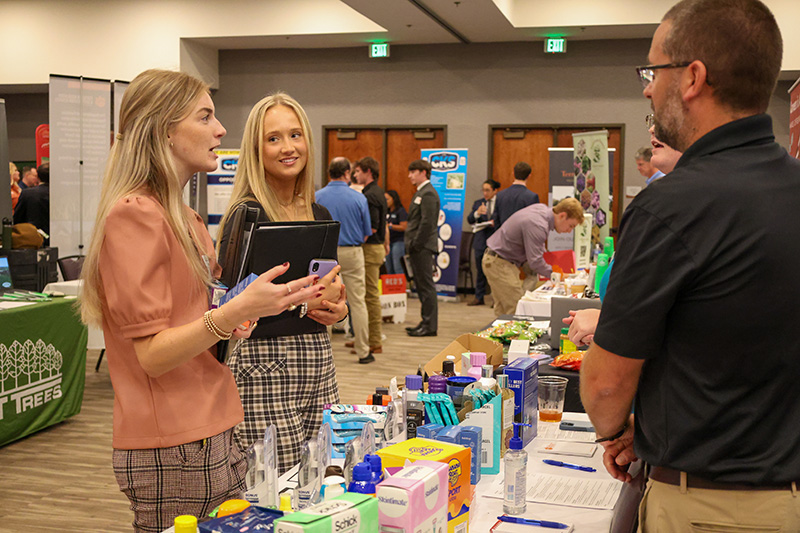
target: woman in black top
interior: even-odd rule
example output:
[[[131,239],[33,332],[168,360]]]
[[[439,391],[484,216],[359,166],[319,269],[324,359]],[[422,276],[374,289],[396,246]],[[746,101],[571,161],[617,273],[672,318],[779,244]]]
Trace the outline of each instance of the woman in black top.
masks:
[[[387,246],[386,266],[388,274],[404,274],[401,259],[405,254],[404,233],[406,231],[408,215],[400,200],[398,193],[394,190],[387,190],[385,196],[389,210],[387,214],[387,228],[389,236],[386,240]]]
[[[297,308],[277,316],[260,319],[250,338],[237,344],[227,361],[235,377],[245,412],[244,422],[237,427],[236,438],[244,449],[263,436],[267,425],[274,424],[277,430],[279,471],[283,473],[299,462],[302,444],[316,434],[322,422],[323,405],[339,402],[330,338],[325,327],[342,319],[346,314],[345,293],[337,268],[319,281],[327,287],[319,297],[308,304],[308,310]],[[324,207],[314,203],[313,168],[313,146],[308,118],[300,105],[285,93],[276,93],[261,100],[252,109],[245,127],[232,197],[223,220],[219,256],[223,257],[231,233],[224,223],[241,203],[261,208],[261,221],[289,221],[330,220],[331,216]]]

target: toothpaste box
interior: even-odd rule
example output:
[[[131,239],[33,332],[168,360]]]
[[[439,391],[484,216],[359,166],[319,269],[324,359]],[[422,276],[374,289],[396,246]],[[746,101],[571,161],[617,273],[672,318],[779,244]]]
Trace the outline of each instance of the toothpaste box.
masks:
[[[439,431],[434,439],[442,442],[446,442],[451,444],[464,445],[460,442],[461,426],[448,426]]]
[[[430,423],[417,427],[417,436],[421,438],[436,439],[436,435],[445,427],[443,425],[434,423]]]
[[[273,523],[275,533],[374,533],[378,531],[378,509],[377,500],[372,496],[355,493],[346,493],[335,498],[279,518]]]
[[[376,452],[381,457],[384,468],[403,467],[420,460],[440,462],[448,465],[447,490],[448,490],[447,529],[448,533],[468,533],[469,511],[472,496],[470,484],[471,460],[471,453],[469,449],[462,446],[421,438],[414,438],[403,442],[386,447]]]
[[[448,496],[448,465],[440,462],[420,460],[404,468],[378,485],[377,494],[379,517],[379,525],[382,531],[395,531],[437,533],[445,530],[447,522]]]
[[[480,481],[482,472],[481,468],[482,452],[482,428],[477,426],[467,425],[458,425],[461,430],[459,437],[458,444],[470,448],[471,452],[471,484],[475,485]]]
[[[519,358],[510,363],[505,367],[504,372],[508,377],[508,388],[514,392],[515,412],[515,422],[530,424],[532,427],[520,427],[524,447],[528,445],[537,434],[538,414],[538,361],[531,358]]]

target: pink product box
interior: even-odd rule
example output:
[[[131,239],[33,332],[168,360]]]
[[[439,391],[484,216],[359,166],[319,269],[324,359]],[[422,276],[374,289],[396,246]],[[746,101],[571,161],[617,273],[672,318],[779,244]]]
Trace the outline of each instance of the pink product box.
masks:
[[[447,463],[420,460],[408,465],[394,475],[386,479],[377,486],[377,492],[380,532],[394,532],[437,533],[447,532],[448,527],[447,517],[448,495],[448,475],[449,467]]]

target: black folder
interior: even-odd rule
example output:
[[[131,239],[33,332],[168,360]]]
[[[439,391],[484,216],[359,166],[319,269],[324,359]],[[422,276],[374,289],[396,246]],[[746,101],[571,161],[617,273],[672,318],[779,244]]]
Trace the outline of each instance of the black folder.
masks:
[[[230,289],[250,273],[246,271],[251,239],[260,215],[260,208],[254,207],[249,207],[245,204],[240,204],[231,215],[225,225],[230,229],[230,237],[221,250],[220,262],[222,267],[222,274],[219,280]]]
[[[338,259],[337,250],[340,225],[339,221],[299,221],[297,222],[262,222],[257,225],[251,239],[248,254],[249,269],[245,274],[254,273],[259,275],[276,266],[288,261],[290,265],[288,271],[275,279],[273,283],[285,283],[308,275],[309,262],[314,259]]]

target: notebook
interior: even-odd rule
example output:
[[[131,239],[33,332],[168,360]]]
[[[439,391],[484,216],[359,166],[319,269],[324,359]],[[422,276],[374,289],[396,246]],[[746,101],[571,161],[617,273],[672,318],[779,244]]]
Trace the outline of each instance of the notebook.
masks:
[[[551,297],[551,304],[550,324],[551,328],[550,345],[553,349],[558,349],[560,340],[560,330],[564,325],[562,319],[568,317],[570,310],[578,310],[590,308],[601,309],[601,303],[600,299],[584,298]]]

